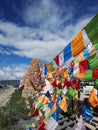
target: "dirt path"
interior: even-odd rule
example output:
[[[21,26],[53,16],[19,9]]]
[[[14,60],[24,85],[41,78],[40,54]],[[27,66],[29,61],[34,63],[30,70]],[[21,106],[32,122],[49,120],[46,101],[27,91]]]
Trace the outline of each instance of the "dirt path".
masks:
[[[0,107],[5,105],[9,99],[11,95],[15,90],[16,89],[12,86],[8,86],[8,88],[1,93],[0,96]]]

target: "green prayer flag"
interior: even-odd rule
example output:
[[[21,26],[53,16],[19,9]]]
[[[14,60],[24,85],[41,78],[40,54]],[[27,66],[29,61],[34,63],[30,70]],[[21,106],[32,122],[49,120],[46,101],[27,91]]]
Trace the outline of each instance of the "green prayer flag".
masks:
[[[75,97],[77,93],[76,94],[76,90],[71,87],[70,86],[66,94],[66,98],[67,96],[69,100],[71,100]]]
[[[64,71],[61,76],[61,80],[63,84],[64,82]]]
[[[98,48],[98,43],[97,43],[92,46],[97,50]]]
[[[96,54],[92,55],[92,56],[88,58],[88,62],[90,66],[90,69],[93,70],[97,68],[98,68],[98,56]]]
[[[75,66],[78,62],[79,63],[78,57],[75,57],[74,62]]]
[[[94,86],[94,88],[98,90],[98,79],[95,79]]]
[[[98,14],[96,14],[96,15],[84,28],[89,38],[93,45],[94,45],[98,44]],[[95,46],[95,49],[98,49],[98,46]]]
[[[49,113],[45,118],[44,121],[46,124],[47,124],[50,118],[50,117]]]
[[[51,67],[51,71],[55,71],[55,67],[53,65],[53,61],[50,62]]]
[[[97,55],[95,54],[91,56],[88,58],[88,60],[89,64],[93,63],[96,59]]]
[[[60,91],[57,87],[55,90],[56,95],[60,95]]]
[[[37,107],[39,111],[40,110],[43,110],[43,106],[42,102],[40,103],[39,103]]]
[[[92,80],[92,70],[87,70],[84,74],[84,80],[88,81],[91,80]]]

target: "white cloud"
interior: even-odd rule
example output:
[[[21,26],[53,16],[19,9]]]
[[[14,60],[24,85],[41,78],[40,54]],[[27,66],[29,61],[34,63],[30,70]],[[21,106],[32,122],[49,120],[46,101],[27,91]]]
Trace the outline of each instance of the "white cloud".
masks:
[[[18,80],[22,79],[27,70],[28,66],[26,65],[20,65],[18,66],[4,67],[3,67],[1,71],[0,69],[0,80],[17,80],[20,79]]]
[[[4,76],[4,73],[1,69],[0,72],[0,77]]]
[[[5,22],[1,20],[0,23],[0,31],[2,32],[0,35],[0,44],[10,46],[12,46],[18,50],[11,50],[10,52],[5,50],[6,51],[1,51],[1,53],[9,54],[13,54],[11,53],[21,56],[25,56],[29,58],[36,58],[43,59],[49,61],[53,59],[59,52],[63,50],[63,49],[70,41],[80,30],[85,25],[86,25],[91,18],[92,17],[85,17],[78,20],[78,22],[73,25],[72,23],[68,23],[68,25],[63,27],[63,29],[59,28],[64,25],[63,24],[63,23],[72,18],[74,10],[73,6],[70,6],[70,11],[67,4],[67,3],[61,8],[55,1],[51,0],[42,0],[42,1],[38,3],[38,1],[32,2],[32,0],[27,0],[25,4],[24,2],[25,7],[20,13],[21,17],[24,21],[26,23],[29,25],[33,25],[31,27],[29,26],[19,26],[10,22]],[[38,24],[38,26],[36,29],[35,25]],[[16,9],[18,8],[15,8],[17,12],[20,12]],[[15,6],[14,4],[13,7]]]
[[[63,50],[63,49],[66,45],[66,44],[70,42],[73,37],[86,25],[91,18],[87,17],[78,21],[78,23],[74,24],[70,24],[67,26],[62,30],[58,29],[56,33],[54,33],[49,30],[45,29],[41,30],[42,29],[36,29],[28,27],[20,27],[14,24],[13,23],[0,21],[0,30],[6,35],[1,34],[0,37],[0,43],[3,45],[12,46],[19,50],[11,50],[10,52],[6,51],[2,51],[2,53],[10,54],[11,53],[21,56],[25,56],[31,58],[36,58],[43,59],[49,61],[53,59],[59,52]],[[42,40],[39,39],[41,36]]]
[[[33,0],[28,0],[30,1],[26,3],[26,6],[21,14],[23,16],[21,16],[24,22],[26,22],[26,23],[31,25],[35,24],[39,26],[41,28],[46,28],[51,29],[49,28],[53,29],[59,26],[66,20],[70,19],[72,15],[72,13],[67,6],[66,4],[64,7],[64,10],[60,7],[59,6],[56,2],[57,1],[49,0],[44,0],[33,2],[31,1]],[[64,12],[65,10],[64,16],[62,19],[61,17],[63,13],[63,10]]]

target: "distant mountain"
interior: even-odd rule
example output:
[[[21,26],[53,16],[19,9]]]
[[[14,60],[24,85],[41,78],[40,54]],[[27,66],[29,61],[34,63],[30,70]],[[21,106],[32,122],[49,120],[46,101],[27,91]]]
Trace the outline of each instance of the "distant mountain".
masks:
[[[20,84],[20,80],[2,80],[1,79],[0,84],[9,85],[15,86]]]

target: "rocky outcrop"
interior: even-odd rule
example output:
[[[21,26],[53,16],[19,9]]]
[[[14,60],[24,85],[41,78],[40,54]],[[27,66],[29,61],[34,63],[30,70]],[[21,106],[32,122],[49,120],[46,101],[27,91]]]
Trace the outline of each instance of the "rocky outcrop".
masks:
[[[40,83],[42,79],[41,76],[40,66],[39,68],[40,64],[42,64],[42,62],[37,59],[33,59],[30,65],[30,66],[27,71],[22,81],[22,86],[23,84],[24,88],[22,92],[22,96],[25,97],[27,97],[33,94],[36,89],[37,91],[38,87],[38,86]]]

